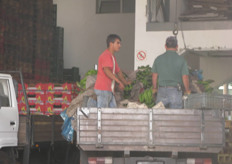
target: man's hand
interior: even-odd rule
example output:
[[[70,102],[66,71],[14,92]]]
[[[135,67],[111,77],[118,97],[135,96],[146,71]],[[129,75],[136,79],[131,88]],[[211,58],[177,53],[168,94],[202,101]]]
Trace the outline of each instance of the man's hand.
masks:
[[[128,82],[127,80],[125,85],[129,85],[133,82],[129,80]]]
[[[187,92],[186,90],[184,94],[186,95],[190,95],[191,94],[191,90],[188,90]]]
[[[156,88],[152,88],[152,93],[155,94],[157,93],[157,89]]]
[[[121,82],[119,82],[119,89],[123,91],[125,87],[123,83]]]

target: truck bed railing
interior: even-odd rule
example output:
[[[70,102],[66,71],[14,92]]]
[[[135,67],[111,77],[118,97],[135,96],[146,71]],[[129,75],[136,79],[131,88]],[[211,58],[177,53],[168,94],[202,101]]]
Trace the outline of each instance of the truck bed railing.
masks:
[[[216,153],[220,151],[224,145],[225,141],[223,110],[184,109],[144,109],[112,108],[77,108],[77,115],[76,123],[77,127],[77,143],[83,150],[92,151],[153,151],[198,152],[203,152]]]

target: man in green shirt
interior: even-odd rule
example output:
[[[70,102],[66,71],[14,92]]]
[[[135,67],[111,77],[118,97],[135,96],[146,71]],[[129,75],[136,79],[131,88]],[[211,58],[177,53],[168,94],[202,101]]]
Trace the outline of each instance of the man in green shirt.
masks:
[[[178,109],[182,108],[182,94],[181,85],[184,85],[185,90],[186,94],[190,94],[191,92],[189,89],[189,76],[188,78],[189,73],[187,64],[183,57],[179,56],[177,53],[178,45],[176,37],[172,36],[171,36],[166,39],[166,46],[165,44],[166,51],[165,53],[157,57],[154,62],[152,68],[153,93],[157,92],[157,96],[156,103],[162,101],[165,106],[165,107],[169,108]],[[158,80],[158,87],[157,84],[157,78]]]

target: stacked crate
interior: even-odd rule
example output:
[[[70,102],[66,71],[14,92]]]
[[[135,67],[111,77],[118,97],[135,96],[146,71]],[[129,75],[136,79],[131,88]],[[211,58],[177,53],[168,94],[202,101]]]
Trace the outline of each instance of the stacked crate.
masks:
[[[52,53],[53,33],[53,5],[52,0],[40,1],[42,0],[37,0],[35,1],[34,10],[36,11],[34,16],[35,18],[35,23],[34,21],[35,27],[35,63],[34,68],[35,72],[35,80],[40,81],[47,82],[49,81],[50,57]]]
[[[0,46],[1,64],[2,69],[6,69],[11,70],[16,68],[18,63],[16,63],[18,57],[16,52],[20,51],[18,44],[17,44],[19,40],[19,36],[17,34],[19,29],[16,25],[16,23],[19,23],[19,18],[18,13],[21,11],[16,7],[19,6],[19,3],[14,1],[10,1],[10,2],[4,0],[0,2],[0,9],[1,7],[0,14]]]
[[[63,72],[63,80],[66,82],[75,82],[80,81],[80,79],[79,68],[75,67],[70,68],[72,69],[64,69]]]
[[[25,87],[27,95],[29,107],[32,114],[43,114],[44,102],[45,91],[44,90],[44,84],[40,83],[33,85],[29,85],[25,84]],[[25,98],[23,92],[21,84],[19,84],[18,87],[18,103],[19,113],[23,115],[24,115],[27,113],[26,108]]]
[[[61,27],[55,27],[53,36],[53,51],[52,55],[50,59],[50,77],[51,81],[60,82],[64,81],[63,80],[63,47],[64,33],[64,29]]]
[[[28,83],[34,83],[35,81],[44,82],[49,82],[50,74],[50,65],[58,62],[54,62],[57,56],[62,59],[60,64],[57,66],[63,73],[63,56],[59,57],[55,51],[58,47],[63,50],[62,44],[58,44],[54,49],[54,40],[53,35],[57,33],[56,22],[56,6],[54,6],[52,0],[22,0],[18,1],[0,0],[0,70],[21,70],[23,74],[24,80]],[[64,42],[59,40],[59,43],[63,43]],[[63,39],[63,36],[58,38]]]
[[[25,79],[32,79],[34,78],[33,71],[33,66],[34,60],[33,55],[33,51],[34,39],[33,41],[34,31],[33,24],[34,18],[33,1],[23,0],[21,1],[17,1],[19,2],[19,6],[18,9],[20,10],[18,14],[19,14],[19,23],[11,26],[17,26],[19,29],[16,34],[19,37],[18,46],[20,50],[15,54],[17,54],[19,58],[18,63],[18,69],[15,70],[21,69],[23,73]]]
[[[68,107],[72,100],[74,98],[77,96],[76,91],[78,91],[76,84],[68,83],[59,84],[49,83],[39,83],[35,84],[25,85],[30,111],[32,114],[49,115],[55,115],[59,114]],[[22,87],[20,83],[18,86],[18,104],[19,112],[21,115],[25,115],[27,113],[26,109],[25,96],[24,98]]]
[[[45,109],[44,114],[48,115],[55,114],[60,114],[63,110],[67,108],[71,102],[72,98],[73,84],[69,83],[60,84],[48,83],[46,87]]]
[[[24,74],[24,78],[33,78],[32,68],[33,64],[33,14],[34,14],[32,6],[33,6],[33,1],[24,0],[20,1],[12,1],[2,0],[0,3],[1,8],[0,13],[1,11],[0,18],[0,33],[1,37],[0,46],[1,51],[0,56],[2,62],[1,65],[1,70],[17,70],[21,69]]]

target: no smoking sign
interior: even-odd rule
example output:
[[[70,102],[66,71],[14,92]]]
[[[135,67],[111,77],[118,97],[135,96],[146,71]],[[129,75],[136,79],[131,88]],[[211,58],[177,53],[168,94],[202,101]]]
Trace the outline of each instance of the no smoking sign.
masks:
[[[144,61],[146,58],[146,52],[144,51],[139,51],[137,54],[137,59],[140,61]]]

